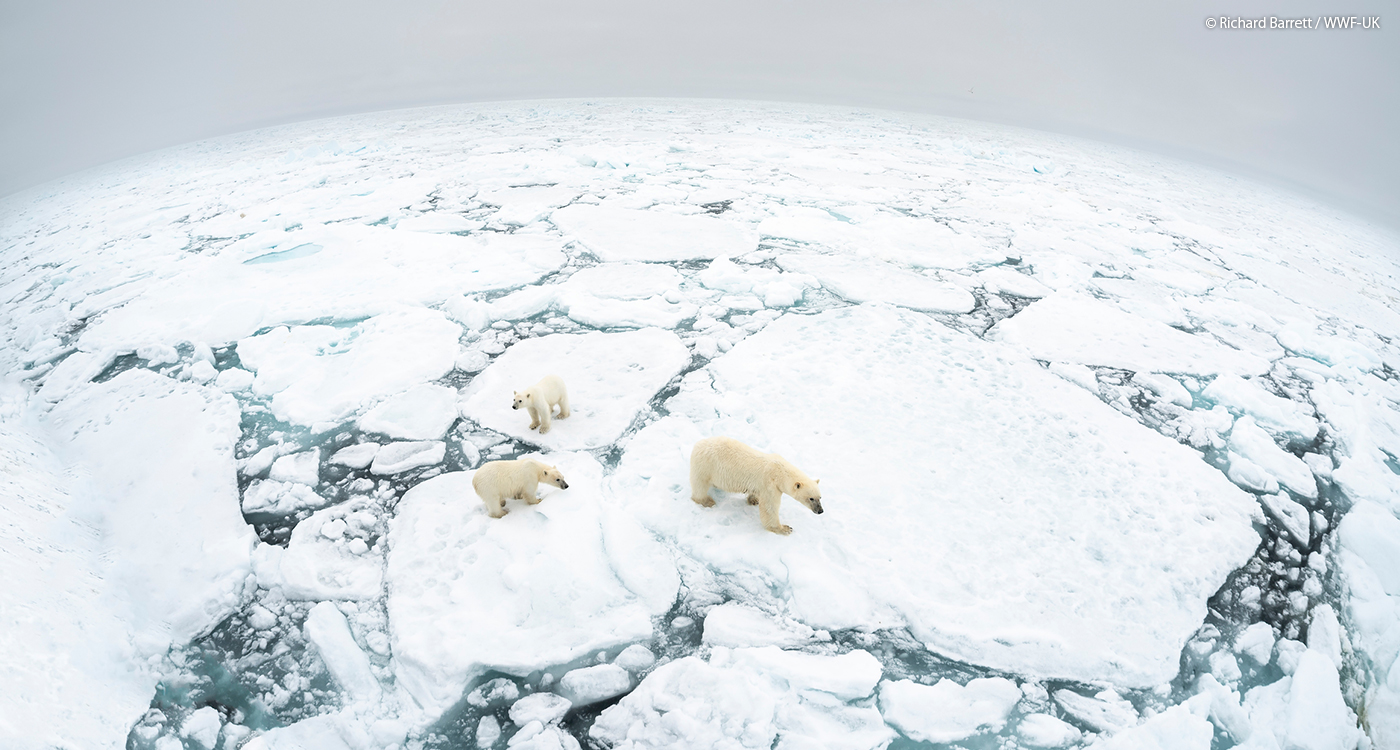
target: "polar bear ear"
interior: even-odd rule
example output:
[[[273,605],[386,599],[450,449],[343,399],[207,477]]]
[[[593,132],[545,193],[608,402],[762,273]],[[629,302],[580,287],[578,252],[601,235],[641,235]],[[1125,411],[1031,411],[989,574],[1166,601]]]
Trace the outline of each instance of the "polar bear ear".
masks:
[[[819,479],[814,480],[814,483],[819,485],[821,480]]]

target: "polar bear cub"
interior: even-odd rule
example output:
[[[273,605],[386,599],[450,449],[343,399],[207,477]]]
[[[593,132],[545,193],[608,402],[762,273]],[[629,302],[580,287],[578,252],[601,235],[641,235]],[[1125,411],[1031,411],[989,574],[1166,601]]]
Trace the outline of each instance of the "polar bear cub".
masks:
[[[524,458],[513,460],[490,461],[484,464],[476,471],[472,479],[473,488],[486,505],[488,515],[498,519],[509,512],[504,507],[505,500],[512,498],[524,499],[527,504],[538,504],[541,500],[537,495],[538,485],[543,482],[565,490],[569,486],[557,468],[532,459]]]
[[[708,495],[711,486],[723,491],[747,493],[748,504],[759,506],[760,520],[766,530],[785,535],[792,533],[792,527],[779,523],[778,510],[782,495],[787,494],[800,502],[816,514],[823,513],[819,480],[813,480],[778,454],[761,452],[737,440],[726,437],[712,437],[698,441],[692,449],[691,460],[692,500],[703,507],[712,507],[716,502]]]
[[[569,401],[563,380],[558,375],[549,375],[523,391],[514,392],[513,409],[527,408],[532,420],[529,428],[534,429],[538,426],[540,434],[548,433],[551,427],[552,412],[555,405],[559,406],[559,419],[570,417]]]

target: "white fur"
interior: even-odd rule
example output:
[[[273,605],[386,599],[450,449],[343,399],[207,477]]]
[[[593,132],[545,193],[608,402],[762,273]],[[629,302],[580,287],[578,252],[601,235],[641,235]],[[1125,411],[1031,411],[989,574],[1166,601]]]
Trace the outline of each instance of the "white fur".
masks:
[[[499,518],[509,512],[504,507],[505,499],[519,498],[530,504],[537,504],[541,501],[537,494],[538,485],[542,482],[567,490],[568,485],[557,468],[532,459],[524,458],[513,460],[491,461],[477,469],[472,479],[473,488],[485,503],[489,516]]]
[[[711,486],[726,492],[741,492],[747,494],[749,504],[759,505],[760,519],[765,529],[780,534],[791,534],[792,528],[779,522],[778,510],[783,493],[792,496],[815,513],[822,513],[819,480],[813,480],[778,454],[761,452],[737,440],[726,437],[713,437],[698,441],[692,449],[691,462],[692,501],[705,507],[711,507],[716,503],[708,496]]]
[[[526,408],[531,416],[530,430],[539,427],[539,434],[546,434],[551,428],[552,409],[557,405],[559,409],[558,418],[563,419],[571,415],[567,392],[563,381],[558,375],[548,375],[522,392],[514,392],[513,409]]]

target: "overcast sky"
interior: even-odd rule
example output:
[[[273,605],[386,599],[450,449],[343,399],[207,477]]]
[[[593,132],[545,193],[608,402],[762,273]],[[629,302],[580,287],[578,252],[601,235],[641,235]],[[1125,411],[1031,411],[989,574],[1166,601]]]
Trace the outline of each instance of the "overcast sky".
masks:
[[[661,0],[397,0],[226,0],[0,0],[0,196],[91,166],[146,151],[257,127],[334,115],[442,103],[561,97],[656,96],[744,98],[878,107],[1009,123],[1132,145],[1291,184],[1354,212],[1400,225],[1400,4],[1393,0],[1355,0],[1330,12],[1381,17],[1381,30],[1232,31],[1206,28],[1207,16],[1318,17],[1324,3],[1218,0],[1154,3],[1109,0],[955,3],[906,0],[710,0],[684,3]]]

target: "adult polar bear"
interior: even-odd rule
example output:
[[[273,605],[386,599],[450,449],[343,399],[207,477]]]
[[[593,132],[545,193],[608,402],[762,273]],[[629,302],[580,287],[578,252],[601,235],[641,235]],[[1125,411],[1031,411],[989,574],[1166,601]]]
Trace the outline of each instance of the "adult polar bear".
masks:
[[[509,512],[503,506],[507,499],[522,498],[527,504],[536,505],[542,500],[537,495],[539,484],[543,482],[567,490],[568,484],[557,467],[548,465],[534,459],[522,458],[513,460],[505,460],[488,462],[475,471],[472,480],[473,488],[486,505],[488,516],[499,519]]]
[[[800,502],[816,514],[823,513],[819,484],[778,454],[761,452],[737,440],[723,436],[702,439],[693,446],[691,457],[691,476],[692,500],[701,506],[712,507],[716,503],[708,494],[712,486],[723,491],[746,493],[749,504],[759,506],[761,524],[766,530],[785,535],[792,533],[792,527],[780,523],[778,511],[782,495],[787,494]]]

